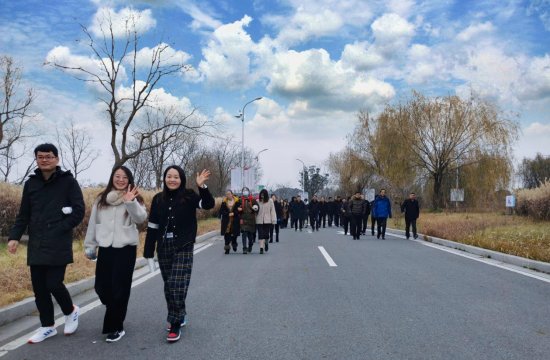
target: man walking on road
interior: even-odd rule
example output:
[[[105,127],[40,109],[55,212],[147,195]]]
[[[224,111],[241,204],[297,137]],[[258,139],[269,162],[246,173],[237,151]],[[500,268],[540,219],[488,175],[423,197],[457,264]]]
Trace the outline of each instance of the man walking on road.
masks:
[[[57,334],[54,316],[54,307],[51,296],[55,298],[65,316],[64,335],[72,335],[78,328],[79,308],[74,304],[68,291],[63,282],[67,265],[73,262],[72,240],[72,230],[83,220],[85,208],[83,197],[80,187],[70,171],[63,171],[58,165],[59,161],[57,148],[51,144],[42,144],[35,148],[34,153],[38,167],[25,183],[20,208],[15,222],[9,234],[8,251],[15,255],[20,238],[28,227],[29,238],[27,253],[27,263],[30,267],[32,285],[39,314],[41,326],[27,342],[37,343]]]
[[[412,225],[412,230],[414,239],[417,239],[417,230],[416,221],[419,216],[419,204],[416,198],[415,193],[411,192],[408,199],[403,202],[401,206],[401,212],[405,214],[406,234],[406,238],[409,239],[410,237],[410,228]]]
[[[320,204],[318,200],[316,195],[314,195],[312,200],[309,204],[308,207],[310,226],[311,224],[312,231],[319,230],[320,208]]]
[[[391,204],[390,200],[386,197],[385,193],[385,189],[381,189],[379,196],[375,199],[373,209],[373,213],[376,218],[377,226],[377,236],[378,240],[382,235],[382,239],[385,240],[385,234],[386,230],[387,218],[392,218]]]
[[[365,202],[362,198],[360,192],[356,192],[356,193],[349,203],[349,209],[351,216],[351,228],[350,232],[354,240],[359,240],[360,238],[362,227],[362,221],[366,210],[365,206]]]

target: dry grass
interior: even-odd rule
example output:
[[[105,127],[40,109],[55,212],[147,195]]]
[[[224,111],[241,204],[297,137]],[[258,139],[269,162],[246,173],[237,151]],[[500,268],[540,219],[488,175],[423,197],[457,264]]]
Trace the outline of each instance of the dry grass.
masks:
[[[540,261],[550,262],[550,221],[536,221],[526,217],[504,215],[492,213],[423,213],[418,221],[418,232],[427,235],[446,239],[518,256]],[[401,217],[390,222],[397,228],[404,229],[404,221]]]
[[[542,220],[550,220],[550,180],[547,180],[535,189],[522,189],[517,192],[517,212],[522,215],[527,215],[535,219]]]
[[[3,290],[0,294],[0,307],[16,302],[33,295],[29,272],[26,262],[26,258],[27,248],[25,244],[20,244],[15,255],[8,254],[6,247],[6,243],[0,243],[0,288]],[[65,278],[65,283],[70,283],[90,277],[95,274],[95,263],[86,259],[84,255],[83,240],[73,242],[74,263],[68,266]],[[218,231],[220,225],[218,219],[212,218],[205,220],[200,220],[198,224],[198,236],[211,231]],[[145,233],[142,233],[140,237],[140,243],[138,247],[138,257],[142,256]]]

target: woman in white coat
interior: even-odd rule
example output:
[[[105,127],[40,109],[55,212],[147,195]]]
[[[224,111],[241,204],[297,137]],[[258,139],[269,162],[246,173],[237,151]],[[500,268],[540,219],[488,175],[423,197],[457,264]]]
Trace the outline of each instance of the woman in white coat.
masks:
[[[95,289],[101,301],[106,307],[103,325],[103,334],[107,334],[106,342],[116,342],[125,335],[123,324],[126,316],[136,258],[137,247],[139,240],[138,224],[143,223],[147,218],[147,212],[133,178],[131,171],[123,166],[118,166],[113,170],[106,189],[101,193],[93,204],[84,244],[87,257],[93,260],[96,256],[96,251],[98,247],[97,258]]]
[[[260,248],[260,254],[264,254],[264,247],[267,253],[268,248],[268,244],[266,242],[269,240],[271,227],[277,223],[277,219],[276,210],[272,199],[270,198],[266,189],[260,190],[258,205],[259,203],[259,208],[258,212],[256,216],[256,223],[258,232],[258,236]]]

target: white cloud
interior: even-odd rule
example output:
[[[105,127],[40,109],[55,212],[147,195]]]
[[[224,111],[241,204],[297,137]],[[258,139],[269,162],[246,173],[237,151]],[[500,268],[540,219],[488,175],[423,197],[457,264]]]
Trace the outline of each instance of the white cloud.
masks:
[[[550,123],[545,124],[538,122],[533,122],[523,128],[523,133],[520,137],[514,148],[514,156],[516,161],[520,161],[524,158],[531,158],[535,157],[537,152],[550,157],[550,143],[548,140],[550,137]]]
[[[266,24],[272,25],[278,32],[276,39],[278,46],[282,48],[288,48],[305,42],[312,39],[316,39],[324,37],[335,37],[340,36],[346,33],[345,27],[352,28],[354,33],[361,32],[368,23],[372,17],[372,11],[371,6],[368,2],[361,0],[344,0],[336,2],[329,0],[289,0],[288,3],[292,9],[288,15],[266,15],[261,20]]]
[[[536,57],[529,59],[525,67],[524,76],[522,76],[521,81],[522,86],[518,88],[519,97],[523,100],[534,100],[546,98],[550,98],[550,55],[547,54],[543,57]]]
[[[147,68],[151,67],[151,62],[155,54],[160,56],[161,61],[160,66],[179,65],[185,64],[191,59],[191,55],[183,51],[174,49],[167,44],[161,43],[156,46],[152,48],[145,47],[139,50],[136,55],[136,68]],[[127,63],[128,62],[132,61],[131,53],[130,56],[126,58]],[[159,55],[159,48],[161,52]]]
[[[134,30],[139,34],[143,34],[156,26],[156,21],[153,17],[150,9],[139,11],[130,7],[126,7],[117,12],[115,9],[108,7],[100,7],[94,15],[90,28],[90,32],[97,37],[101,37],[110,33],[110,27],[112,27],[112,33],[115,38],[124,38],[129,35],[131,36]]]
[[[391,13],[395,13],[405,18],[407,18],[410,14],[412,9],[416,6],[416,2],[413,0],[390,0],[387,5],[388,9]]]
[[[465,42],[470,41],[471,39],[482,35],[483,34],[490,33],[496,30],[495,26],[491,22],[486,22],[477,24],[473,24],[468,27],[459,33],[456,37],[458,41]]]
[[[385,63],[385,58],[375,50],[377,49],[367,42],[356,42],[352,44],[346,44],[341,57],[341,61],[344,66],[348,66],[358,71],[368,71],[383,66]]]
[[[375,20],[371,26],[375,40],[375,44],[380,51],[387,56],[393,56],[397,52],[405,48],[415,34],[415,26],[394,12],[389,14],[385,14]]]
[[[312,49],[300,52],[292,50],[275,54],[275,59],[269,83],[267,88],[270,92],[284,97],[294,102],[300,101],[301,106],[306,107],[311,111],[334,109],[353,111],[363,107],[371,109],[378,107],[391,99],[395,93],[392,86],[385,82],[355,71],[347,69],[339,62],[332,61],[327,51],[323,49]]]
[[[332,35],[343,26],[343,19],[335,12],[330,9],[323,9],[320,11],[315,13],[306,11],[302,5],[296,9],[296,13],[292,17],[287,26],[283,27],[276,40],[284,45],[282,46],[288,46],[301,43],[312,38]]]
[[[48,64],[52,65],[56,64],[62,67],[65,67],[64,71],[73,76],[80,79],[86,80],[91,87],[99,92],[105,91],[97,81],[97,77],[88,74],[93,74],[105,81],[108,74],[105,72],[111,70],[110,66],[105,67],[102,65],[102,61],[86,56],[73,54],[69,48],[65,46],[57,46],[48,52],[45,61]],[[124,66],[120,66],[118,76],[119,80],[123,81],[127,78]],[[110,59],[103,59],[104,62],[108,63]]]
[[[204,58],[197,67],[208,83],[220,87],[226,87],[231,89],[244,88],[252,84],[255,80],[250,76],[251,66],[250,55],[254,53],[255,49],[255,45],[250,36],[244,29],[253,20],[248,15],[239,21],[221,26],[214,31],[207,45],[202,51]]]

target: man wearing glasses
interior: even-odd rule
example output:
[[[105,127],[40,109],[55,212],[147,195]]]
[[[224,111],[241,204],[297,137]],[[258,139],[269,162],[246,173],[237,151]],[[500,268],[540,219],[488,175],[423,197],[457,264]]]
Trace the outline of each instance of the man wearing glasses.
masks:
[[[20,208],[15,222],[9,234],[8,251],[15,255],[21,236],[28,229],[29,236],[27,258],[27,263],[30,267],[31,278],[36,304],[40,318],[41,326],[28,342],[37,343],[57,334],[55,324],[53,303],[50,296],[54,296],[65,316],[64,335],[72,335],[78,327],[78,307],[73,304],[71,297],[63,282],[67,264],[73,263],[72,240],[72,230],[82,221],[85,209],[82,193],[79,185],[70,171],[63,171],[58,165],[59,161],[57,148],[51,144],[41,144],[34,151],[38,167],[25,183]]]

